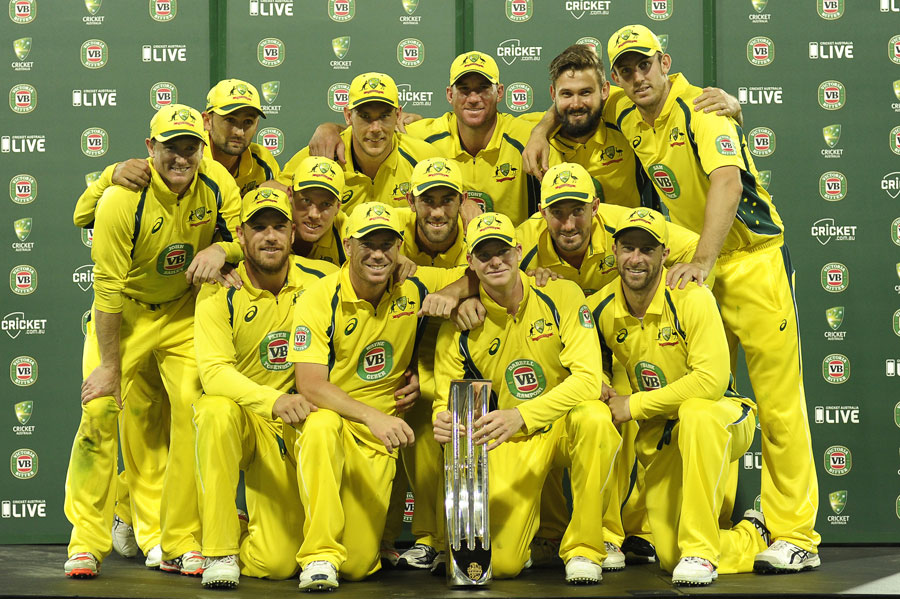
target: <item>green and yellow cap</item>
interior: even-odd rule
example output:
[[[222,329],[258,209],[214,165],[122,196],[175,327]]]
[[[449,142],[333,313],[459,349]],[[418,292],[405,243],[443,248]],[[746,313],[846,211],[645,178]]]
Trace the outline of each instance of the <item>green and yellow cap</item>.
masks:
[[[372,101],[378,101],[386,103],[396,108],[400,108],[398,89],[393,79],[385,73],[370,72],[359,75],[353,79],[350,85],[348,109],[353,109],[364,103]]]
[[[465,237],[468,253],[472,254],[479,243],[489,239],[498,239],[513,247],[518,246],[515,227],[510,219],[504,214],[493,212],[487,212],[473,219],[468,225]]]
[[[303,160],[293,174],[291,190],[296,191],[316,187],[324,189],[330,192],[340,199],[344,191],[345,181],[343,169],[338,163],[326,157],[316,156],[309,156]]]
[[[462,76],[469,73],[478,73],[484,76],[491,84],[499,84],[499,68],[494,58],[487,54],[477,51],[472,51],[461,54],[455,58],[451,64],[450,71],[450,84],[453,85]]]
[[[635,209],[630,212],[623,215],[618,221],[613,238],[615,239],[625,231],[629,229],[640,229],[647,232],[662,245],[667,245],[668,241],[668,231],[665,217],[658,211],[648,208],[641,207]]]
[[[174,104],[161,108],[150,120],[150,137],[158,141],[165,141],[177,137],[186,135],[195,137],[206,143],[202,116],[198,111],[184,104]]]
[[[458,163],[452,160],[443,158],[429,158],[418,162],[414,168],[410,178],[410,185],[414,195],[418,196],[431,187],[440,186],[448,187],[462,194],[463,188],[462,177]]]
[[[617,58],[627,52],[637,52],[646,56],[653,56],[658,52],[662,52],[662,47],[656,35],[648,27],[641,25],[626,25],[614,33],[609,39],[607,51],[611,68],[615,65]]]
[[[242,202],[241,217],[242,223],[247,223],[258,211],[268,208],[276,210],[285,216],[288,220],[292,220],[292,209],[290,199],[286,193],[277,189],[266,187],[260,187],[243,195]]]
[[[206,113],[212,112],[221,115],[226,115],[241,108],[247,107],[255,109],[261,117],[266,118],[261,107],[260,96],[256,87],[249,83],[238,79],[225,79],[216,84],[207,94],[207,102]]]
[[[401,237],[403,236],[403,228],[400,222],[396,209],[380,202],[370,202],[357,205],[346,220],[344,238],[361,238],[374,231],[381,230],[389,230]]]
[[[546,208],[555,202],[562,200],[574,200],[586,203],[591,203],[595,196],[595,190],[593,182],[588,172],[580,164],[572,163],[561,163],[551,167],[544,175],[541,185],[541,209]]]

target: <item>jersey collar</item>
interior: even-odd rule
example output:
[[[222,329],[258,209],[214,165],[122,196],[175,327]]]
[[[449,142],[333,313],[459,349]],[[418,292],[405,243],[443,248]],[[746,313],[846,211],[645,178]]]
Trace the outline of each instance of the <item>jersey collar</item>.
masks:
[[[557,150],[564,154],[574,151],[584,146],[593,145],[601,146],[605,145],[607,136],[607,129],[606,122],[601,118],[596,128],[594,133],[585,143],[581,143],[570,140],[559,135],[559,127],[553,135],[550,142]]]
[[[541,262],[536,266],[551,267],[557,265],[572,267],[573,266],[562,258],[557,251],[554,244],[545,220],[542,217],[540,227],[540,244]],[[592,219],[591,230],[591,236],[582,265],[582,269],[587,261],[591,256],[597,254],[603,255],[607,249],[605,242],[605,232],[603,229],[603,224],[598,215]]]
[[[300,270],[294,266],[294,256],[289,254],[288,261],[288,265],[287,278],[282,288],[279,292],[279,296],[299,290],[303,285],[300,274]],[[267,292],[254,286],[247,272],[246,265],[246,261],[242,260],[238,265],[236,269],[243,283],[242,290],[245,290],[255,300]]]
[[[506,114],[498,112],[496,118],[494,129],[490,140],[486,147],[479,152],[478,155],[484,155],[490,153],[496,153],[500,151],[503,140],[503,135],[505,131],[505,120]],[[458,119],[454,112],[449,112],[448,128],[452,136],[457,159],[471,158],[472,156],[462,148]]]
[[[162,177],[154,167],[153,167],[152,158],[147,160],[150,166],[151,176],[150,188],[157,200],[163,203],[178,202],[178,195],[169,189]],[[188,196],[193,194],[195,190],[198,178],[203,166],[202,159],[199,163],[193,179],[189,187],[183,196]]]
[[[680,96],[687,91],[689,83],[682,73],[677,73],[669,76],[670,89],[662,110],[655,123],[666,121],[668,117]]]
[[[505,320],[508,315],[507,309],[496,302],[489,296],[481,285],[479,285],[479,294],[481,301],[490,317],[497,319]],[[531,293],[531,285],[533,280],[522,272],[518,270],[518,274],[523,285],[523,296],[516,313],[515,317],[517,321],[523,316],[527,304]]]
[[[345,262],[340,269],[339,278],[340,290],[339,292],[341,301],[347,303],[372,305],[367,301],[359,298],[351,282],[349,271],[350,266],[349,262]],[[386,302],[390,302],[394,292],[397,287],[392,276],[387,287],[378,302],[378,308]]]
[[[354,164],[353,155],[352,126],[349,126],[340,134],[345,147],[350,149],[346,154],[346,163],[344,166],[345,173],[350,175],[363,174]],[[388,170],[392,175],[396,170],[399,154],[398,149],[400,142],[400,134],[395,131],[392,136],[392,147],[391,151],[378,169],[378,174]]]
[[[647,310],[646,315],[652,314],[658,316],[662,314],[665,303],[666,283],[665,285],[667,269],[663,266],[659,284]],[[620,277],[618,280],[618,292],[615,297],[615,317],[619,319],[631,316],[630,312],[626,304],[622,281]]]

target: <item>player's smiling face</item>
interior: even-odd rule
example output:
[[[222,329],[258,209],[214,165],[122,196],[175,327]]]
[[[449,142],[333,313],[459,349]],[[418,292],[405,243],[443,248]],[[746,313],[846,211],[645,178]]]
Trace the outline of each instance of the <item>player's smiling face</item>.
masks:
[[[671,59],[668,54],[657,54],[651,57],[645,56],[637,52],[626,52],[617,59],[612,74],[614,81],[622,87],[629,99],[631,99],[643,114],[658,115],[661,110],[668,91],[668,80],[667,76],[671,65]]]
[[[518,275],[518,267],[521,256],[521,246],[514,247],[499,239],[487,239],[477,244],[472,252],[467,257],[470,266],[484,286],[491,289],[509,291],[515,287]]]
[[[314,187],[293,192],[293,220],[295,233],[306,243],[314,243],[323,237],[326,233],[330,231],[335,217],[340,209],[340,201],[328,190]]]
[[[609,86],[606,81],[601,84],[594,69],[585,69],[579,70],[571,69],[562,73],[551,87],[551,97],[554,103],[554,108],[561,123],[560,133],[571,139],[577,139],[592,135],[602,117],[603,104],[609,92]]]
[[[256,133],[260,116],[254,108],[244,107],[225,115],[221,115],[214,113],[204,113],[204,125],[209,134],[211,144],[220,152],[233,156],[239,156],[248,148]]]
[[[350,238],[345,240],[344,245],[350,270],[351,280],[355,286],[362,285],[368,288],[384,286],[388,283],[396,267],[401,240],[397,234],[390,230],[380,229],[367,234],[360,239]],[[361,290],[357,289],[358,295]]]
[[[370,159],[385,159],[392,149],[392,141],[399,114],[399,110],[384,102],[376,101],[369,101],[351,110],[345,109],[345,118],[346,124],[352,126],[353,151],[362,154]]]
[[[462,199],[461,194],[446,186],[436,186],[425,190],[421,195],[415,197],[412,206],[416,214],[416,223],[417,231],[433,246],[448,246],[442,250],[449,249],[458,234],[458,217]]]
[[[463,124],[472,128],[479,128],[493,125],[496,119],[497,105],[503,93],[503,84],[496,85],[491,84],[485,76],[479,73],[469,73],[458,78],[454,84],[447,88],[447,98],[450,103],[457,118]]]
[[[614,244],[613,249],[617,262],[617,269],[625,287],[636,292],[655,290],[659,283],[663,262],[670,252],[647,232],[641,229],[634,228],[626,230],[618,236]]]
[[[188,188],[193,180],[202,158],[203,142],[196,137],[188,135],[183,135],[164,141],[148,139],[146,143],[155,168],[172,192],[181,194]]]
[[[596,200],[593,204],[572,200],[561,200],[553,203],[542,211],[551,237],[557,250],[564,258],[583,255],[588,247],[591,235],[592,219],[596,209]]]
[[[246,262],[260,273],[269,275],[278,273],[282,270],[290,255],[293,236],[291,221],[275,209],[265,208],[254,214],[250,221],[242,224],[238,231],[238,240],[242,247]]]

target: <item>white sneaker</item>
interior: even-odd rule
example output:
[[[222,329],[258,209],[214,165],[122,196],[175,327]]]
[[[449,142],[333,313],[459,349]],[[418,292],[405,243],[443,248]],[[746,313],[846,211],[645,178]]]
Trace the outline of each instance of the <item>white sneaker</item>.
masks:
[[[526,568],[543,568],[556,566],[562,561],[559,556],[560,540],[541,537],[534,537],[530,545],[531,554],[530,563]]]
[[[157,544],[148,551],[146,555],[145,564],[147,568],[155,569],[160,567],[162,560],[162,554],[161,545]]]
[[[116,515],[113,522],[112,529],[112,545],[114,550],[123,557],[130,558],[135,557],[138,552],[138,548],[133,527],[122,520]]]
[[[582,556],[575,556],[568,561],[565,566],[566,574],[566,582],[570,584],[594,584],[599,583],[602,579],[602,566]]]
[[[190,576],[200,576],[204,570],[205,560],[202,554],[198,551],[189,551],[179,557],[169,560],[163,560],[160,564],[160,570],[166,572],[179,574]]]
[[[399,557],[397,564],[398,567],[408,569],[430,569],[437,557],[438,553],[434,548],[420,543],[416,543],[409,549],[402,553]]]
[[[715,567],[707,559],[696,557],[682,557],[674,569],[672,575],[672,583],[678,586],[702,586],[711,584],[717,577],[717,572]]]
[[[624,569],[626,564],[625,555],[618,546],[610,542],[605,542],[604,544],[607,551],[607,556],[602,563],[603,571],[616,571]]]
[[[64,566],[65,576],[73,578],[91,578],[96,577],[99,573],[100,567],[98,561],[94,555],[86,552],[77,553],[68,558]]]
[[[394,546],[386,542],[382,542],[380,549],[380,557],[383,566],[390,567],[396,567],[400,558],[400,554]]]
[[[334,565],[326,561],[319,560],[311,562],[304,567],[299,577],[299,589],[305,591],[329,591],[338,587],[337,571]]]
[[[207,557],[204,566],[202,578],[202,585],[207,588],[234,588],[238,586],[240,575],[240,569],[236,555],[229,555],[218,557]]]
[[[818,554],[807,551],[787,541],[778,540],[764,551],[756,555],[754,563],[754,571],[761,574],[780,573],[793,573],[813,569],[819,567],[821,562]]]

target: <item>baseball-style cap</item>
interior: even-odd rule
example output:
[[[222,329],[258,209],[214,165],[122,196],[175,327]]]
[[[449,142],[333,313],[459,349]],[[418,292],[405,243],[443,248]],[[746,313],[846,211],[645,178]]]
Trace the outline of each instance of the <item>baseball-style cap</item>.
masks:
[[[184,104],[174,104],[161,108],[150,120],[150,137],[158,141],[164,141],[181,136],[190,136],[195,137],[206,143],[202,116],[198,111]]]
[[[618,57],[627,52],[637,52],[646,56],[653,56],[658,52],[662,52],[662,46],[654,33],[644,25],[628,25],[621,28],[609,38],[607,51],[610,65],[614,66]]]
[[[396,108],[400,108],[398,89],[393,79],[385,73],[370,72],[359,75],[353,79],[350,85],[348,109],[353,109],[364,103],[372,101],[378,101],[386,103]]]
[[[309,156],[303,160],[293,174],[291,190],[296,191],[314,187],[322,188],[332,193],[339,199],[343,193],[345,182],[343,168],[337,163],[329,158],[317,156]]]
[[[356,206],[348,218],[345,227],[344,238],[361,238],[371,232],[384,229],[392,231],[402,238],[403,229],[395,209],[381,202],[368,202]]]
[[[463,190],[462,177],[459,166],[455,161],[443,158],[429,158],[418,162],[414,168],[410,178],[410,184],[412,191],[415,196],[421,195],[424,191],[432,187],[439,186],[448,187],[461,194]]]
[[[455,58],[451,64],[450,71],[450,84],[453,85],[462,76],[469,73],[478,73],[484,76],[491,84],[499,84],[499,70],[496,62],[490,55],[476,51],[472,51],[461,54]]]
[[[260,187],[243,195],[242,202],[241,219],[243,223],[248,222],[258,211],[268,208],[276,210],[285,216],[288,220],[292,220],[292,210],[290,201],[286,193],[277,189],[266,187]]]
[[[488,212],[478,216],[470,222],[467,228],[465,237],[468,253],[472,254],[479,243],[489,239],[498,239],[513,247],[517,247],[517,240],[515,227],[509,217],[500,213]]]
[[[641,229],[647,232],[662,245],[667,245],[668,239],[668,232],[665,217],[659,212],[652,209],[641,207],[623,215],[618,222],[613,237],[615,239],[625,231],[633,228]]]
[[[226,115],[241,108],[248,107],[255,109],[261,117],[266,118],[262,110],[258,90],[250,83],[236,79],[225,79],[216,84],[207,94],[207,102],[206,113],[212,112],[221,115]]]
[[[546,208],[555,202],[562,200],[574,200],[586,203],[591,203],[595,196],[595,190],[593,182],[588,172],[581,165],[574,163],[561,163],[551,167],[544,175],[541,185],[541,209]]]

